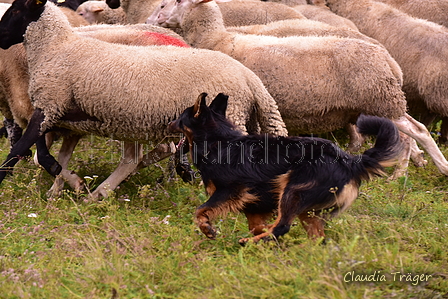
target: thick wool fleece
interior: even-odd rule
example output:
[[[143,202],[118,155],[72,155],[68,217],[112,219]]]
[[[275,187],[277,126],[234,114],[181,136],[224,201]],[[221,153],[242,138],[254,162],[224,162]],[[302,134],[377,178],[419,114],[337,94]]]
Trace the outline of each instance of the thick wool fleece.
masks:
[[[384,45],[392,56],[399,64],[403,72],[403,86],[411,113],[422,113],[421,109],[427,109],[432,112],[444,116],[448,116],[448,32],[446,28],[440,25],[420,19],[415,18],[392,7],[392,6],[374,1],[360,0],[327,0],[328,4],[332,11],[350,19],[356,24],[360,31],[369,36],[376,39]]]
[[[151,140],[159,140],[165,136],[168,122],[193,103],[200,93],[207,92],[212,98],[221,91],[230,96],[229,111],[228,115],[242,131],[255,114],[259,121],[261,130],[273,134],[286,135],[287,133],[275,102],[269,94],[258,77],[251,71],[225,54],[206,50],[169,46],[140,47],[113,44],[89,38],[84,38],[75,33],[65,18],[52,3],[47,3],[44,12],[38,21],[31,23],[27,28],[24,44],[27,52],[30,75],[30,84],[29,91],[34,107],[41,109],[45,114],[42,130],[58,125],[82,133],[92,133],[102,136],[112,136],[117,139],[146,141]],[[76,122],[58,120],[67,112],[74,108],[80,109],[94,119]]]
[[[227,54],[244,64],[258,75],[278,104],[279,109],[290,133],[315,133],[332,131],[355,121],[360,113],[386,117],[394,119],[404,115],[406,110],[406,102],[401,86],[402,75],[400,67],[383,47],[356,39],[307,36],[278,38],[270,36],[245,35],[228,32],[224,26],[219,8],[215,1],[203,3],[182,2],[172,12],[172,16],[177,19],[185,40],[194,47],[216,50]]]

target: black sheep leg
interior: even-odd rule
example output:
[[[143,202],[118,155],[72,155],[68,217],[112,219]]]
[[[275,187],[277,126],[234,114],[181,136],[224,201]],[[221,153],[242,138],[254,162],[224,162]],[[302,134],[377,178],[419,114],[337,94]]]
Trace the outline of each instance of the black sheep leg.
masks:
[[[42,155],[43,157],[42,162],[45,169],[50,173],[54,175],[58,173],[58,168],[54,163],[58,164],[54,158],[50,156],[46,147],[45,142],[45,136],[43,133],[40,137],[40,130],[41,124],[44,120],[44,116],[43,112],[39,109],[35,109],[35,110],[30,120],[26,130],[22,137],[15,143],[7,157],[5,162],[1,164],[0,171],[0,183],[2,182],[8,172],[12,171],[13,168],[17,162],[29,152],[31,146],[36,143],[41,138],[48,154],[47,156],[44,149]],[[43,146],[41,143],[39,147]],[[61,168],[59,165],[59,172]]]

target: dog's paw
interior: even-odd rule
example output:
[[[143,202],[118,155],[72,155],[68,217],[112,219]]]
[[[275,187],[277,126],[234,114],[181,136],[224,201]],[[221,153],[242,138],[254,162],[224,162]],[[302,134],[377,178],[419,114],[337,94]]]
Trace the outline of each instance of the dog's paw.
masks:
[[[217,234],[215,229],[209,224],[211,223],[205,222],[207,223],[203,223],[199,224],[199,227],[203,234],[205,234],[208,238],[213,239],[215,239]]]

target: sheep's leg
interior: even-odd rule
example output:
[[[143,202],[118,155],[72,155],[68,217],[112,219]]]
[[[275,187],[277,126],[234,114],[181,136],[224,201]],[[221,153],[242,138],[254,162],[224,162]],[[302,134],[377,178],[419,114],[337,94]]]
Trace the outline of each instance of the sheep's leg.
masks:
[[[58,154],[58,160],[62,168],[61,172],[56,178],[52,186],[47,193],[47,196],[54,197],[60,195],[64,185],[65,180],[75,192],[80,192],[84,186],[83,181],[75,172],[67,170],[68,164],[71,158],[73,152],[78,142],[81,137],[80,135],[71,135],[69,136],[65,136]]]
[[[347,151],[351,153],[358,152],[365,141],[365,137],[357,131],[356,126],[355,124],[349,124],[351,123],[347,124],[346,129],[349,135],[350,141],[350,142],[347,148]]]
[[[15,143],[5,161],[0,168],[0,182],[2,182],[8,172],[11,172],[16,163],[23,157],[27,154],[33,144],[37,143],[38,140],[41,140],[40,143],[45,145],[45,136],[40,134],[40,130],[41,124],[44,120],[44,116],[43,112],[39,109],[35,109],[27,127],[27,129],[21,138]],[[54,165],[49,156],[47,161],[49,161],[51,165]],[[53,157],[53,161],[57,163],[54,159]],[[56,166],[53,170],[56,170]]]
[[[55,176],[56,176],[61,172],[62,168],[60,165],[50,153],[47,144],[45,134],[44,134],[38,138],[36,142],[37,159],[39,163],[50,175]]]
[[[417,121],[409,115],[407,114],[394,121],[399,130],[413,138],[417,141],[430,156],[436,166],[443,175],[448,175],[448,162],[443,155],[432,137],[425,126],[421,123]]]
[[[45,134],[46,145],[49,150],[51,149],[51,145],[52,146],[55,139],[55,133],[53,132],[49,132]],[[34,161],[35,165],[40,165],[39,160],[38,153],[37,150],[34,156]]]
[[[176,152],[176,148],[173,142],[169,143],[171,144],[161,144],[157,145],[154,149],[145,155],[144,155],[139,164],[137,168],[137,170],[147,167],[170,156]]]
[[[101,183],[91,195],[94,199],[101,197],[107,197],[111,191],[115,190],[118,185],[135,171],[137,167],[143,158],[143,146],[135,142],[124,142],[123,156],[118,166],[110,176],[106,180]]]
[[[5,126],[7,136],[10,142],[10,146],[12,147],[21,137],[23,132],[22,128],[16,123],[15,123],[13,119],[9,119],[5,118],[3,124],[4,122],[4,128]]]
[[[418,146],[415,140],[416,139],[410,138],[410,151],[411,149],[410,155],[411,159],[416,167],[423,167],[427,165],[428,163],[428,161],[424,159],[424,151],[421,150]]]
[[[411,142],[412,140],[415,144],[415,140],[410,137],[402,132],[399,132],[401,141],[403,147],[399,157],[398,156],[398,161],[395,169],[393,174],[388,178],[391,180],[395,180],[400,177],[405,176],[407,175],[407,171],[409,163],[409,161],[411,153]]]

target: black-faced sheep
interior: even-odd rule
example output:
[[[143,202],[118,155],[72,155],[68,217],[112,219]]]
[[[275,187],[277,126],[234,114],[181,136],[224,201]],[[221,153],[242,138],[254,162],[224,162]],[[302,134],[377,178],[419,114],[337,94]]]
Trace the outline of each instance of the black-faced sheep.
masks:
[[[25,50],[22,44],[17,44],[6,50],[0,49],[0,94],[0,105],[2,114],[6,117],[5,127],[8,131],[11,146],[19,139],[22,133],[22,128],[26,128],[34,109],[28,94],[29,75]],[[114,43],[145,46],[152,45],[164,45],[168,44],[180,46],[188,46],[180,36],[168,29],[143,24],[123,26],[119,25],[111,26],[107,25],[85,26],[74,29],[77,33],[87,37],[95,38]],[[57,195],[62,189],[65,180],[73,189],[78,190],[82,188],[82,179],[72,172],[67,170],[68,162],[80,136],[72,134],[64,134],[62,145],[58,155],[58,161],[63,169],[50,190],[49,195]],[[105,182],[109,184],[109,189],[112,190],[121,182],[119,178],[127,175],[122,166],[117,168]],[[123,160],[128,160],[134,158],[125,156],[132,151],[127,149],[137,146],[132,142],[125,142],[123,146],[124,155]],[[51,138],[46,142],[51,146]],[[158,154],[163,157],[163,153]],[[147,160],[146,164],[150,164]]]
[[[262,131],[283,136],[287,133],[275,102],[255,74],[238,62],[219,52],[170,46],[143,47],[118,45],[80,36],[74,32],[66,19],[52,3],[32,0],[16,0],[0,22],[0,47],[7,48],[13,44],[24,41],[30,74],[29,92],[35,109],[24,135],[14,146],[2,167],[0,178],[4,178],[6,171],[15,165],[19,156],[34,143],[42,143],[42,133],[56,126],[66,128],[81,134],[96,134],[126,141],[158,141],[166,135],[166,124],[192,102],[197,95],[204,90],[212,94],[223,92],[233,95],[229,115],[240,129],[244,130],[256,118]],[[18,30],[6,30],[9,28],[22,28]],[[31,19],[21,17],[33,15]]]
[[[395,61],[384,48],[359,40],[330,37],[297,37],[279,38],[264,36],[242,35],[229,33],[224,26],[219,9],[214,1],[202,0],[178,0],[168,15],[169,22],[182,28],[184,38],[191,46],[222,51],[239,60],[258,74],[278,103],[280,111],[290,132],[315,132],[330,131],[354,122],[360,113],[382,116],[400,121],[401,130],[419,142],[433,158],[442,173],[448,174],[448,164],[426,129],[423,129],[406,115],[406,102],[401,87],[401,69]]]

